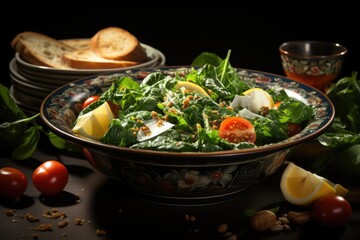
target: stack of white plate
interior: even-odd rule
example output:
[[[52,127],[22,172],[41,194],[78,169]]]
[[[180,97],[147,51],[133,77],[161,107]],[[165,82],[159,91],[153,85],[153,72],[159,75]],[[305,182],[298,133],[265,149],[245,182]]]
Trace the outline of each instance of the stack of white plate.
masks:
[[[54,90],[72,81],[85,77],[102,73],[115,72],[136,69],[149,68],[165,66],[166,59],[164,54],[158,50],[148,45],[142,43],[142,45],[146,51],[149,57],[149,61],[140,64],[135,66],[121,68],[101,69],[59,69],[47,67],[31,64],[22,59],[18,53],[15,53],[15,57],[9,62],[10,76],[12,85],[10,87],[10,94],[19,106],[27,113],[32,115],[38,113],[43,99]]]

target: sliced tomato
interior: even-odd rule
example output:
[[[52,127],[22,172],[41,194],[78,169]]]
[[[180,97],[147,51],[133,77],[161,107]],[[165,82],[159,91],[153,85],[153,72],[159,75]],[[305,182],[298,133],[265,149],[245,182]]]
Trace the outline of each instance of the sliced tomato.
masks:
[[[219,136],[229,142],[235,143],[246,142],[255,143],[256,139],[256,133],[254,127],[251,122],[244,118],[236,116],[226,118],[224,121],[221,122],[219,129]]]

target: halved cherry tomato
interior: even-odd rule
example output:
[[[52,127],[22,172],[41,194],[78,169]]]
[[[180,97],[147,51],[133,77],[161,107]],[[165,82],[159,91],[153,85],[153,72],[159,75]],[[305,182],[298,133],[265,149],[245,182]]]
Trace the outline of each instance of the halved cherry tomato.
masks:
[[[331,194],[323,197],[318,200],[315,204],[313,208],[313,218],[319,223],[325,226],[330,227],[339,227],[347,224],[351,217],[352,213],[352,209],[350,203],[343,197],[335,194]]]
[[[24,173],[20,170],[16,168],[10,167],[4,167],[0,169],[0,196],[4,197],[5,198],[16,198],[21,196],[25,191],[28,185],[28,182],[26,177]]]
[[[219,136],[224,139],[230,142],[235,143],[246,142],[255,143],[256,139],[256,133],[254,127],[250,121],[241,117],[236,116],[232,116],[227,118],[221,122],[219,129]]]
[[[99,96],[96,95],[88,97],[83,103],[82,106],[83,109],[92,103],[96,101],[101,97]]]
[[[32,180],[33,184],[42,194],[50,196],[55,195],[63,191],[68,182],[68,171],[66,167],[61,163],[55,160],[48,160],[37,167],[34,171],[32,176]]]

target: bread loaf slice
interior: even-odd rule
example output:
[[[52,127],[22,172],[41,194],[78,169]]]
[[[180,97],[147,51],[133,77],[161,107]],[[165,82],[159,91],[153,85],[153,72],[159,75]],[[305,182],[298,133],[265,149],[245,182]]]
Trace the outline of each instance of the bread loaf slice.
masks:
[[[96,53],[90,49],[82,49],[66,53],[62,57],[62,64],[68,66],[69,68],[84,69],[99,69],[120,68],[138,65],[140,62],[121,60],[112,60],[103,58]]]
[[[99,31],[92,37],[90,41],[90,45],[91,49],[104,58],[114,60],[124,60],[129,61],[144,62],[148,59],[147,55],[145,51],[138,40],[134,35],[127,31],[121,28],[117,27],[107,27]]]
[[[35,32],[28,31],[17,34],[11,43],[12,48],[16,50],[20,54],[21,58],[32,64],[56,68],[68,68],[63,64],[61,59],[63,54],[73,52],[75,49],[55,39],[43,34]]]
[[[59,40],[63,43],[78,50],[81,49],[89,49],[90,47],[90,38],[76,38],[74,39],[65,39]]]

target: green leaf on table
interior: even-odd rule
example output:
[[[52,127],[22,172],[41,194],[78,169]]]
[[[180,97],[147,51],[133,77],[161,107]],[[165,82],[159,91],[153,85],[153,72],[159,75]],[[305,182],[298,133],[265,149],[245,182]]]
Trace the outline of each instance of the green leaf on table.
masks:
[[[331,85],[327,92],[327,96],[330,98],[334,105],[336,110],[336,117],[341,118],[341,122],[346,125],[346,129],[356,133],[360,133],[360,83],[360,79],[357,79],[357,72],[353,72],[351,76],[342,78],[335,83]]]
[[[18,119],[27,118],[26,114],[20,109],[12,98],[9,89],[5,86],[1,84],[0,85],[0,110],[1,108],[0,115],[0,123],[6,122],[10,122],[18,120]]]
[[[23,160],[28,158],[32,156],[32,155],[35,151],[37,147],[37,144],[40,138],[40,132],[38,127],[37,126],[33,126],[29,128],[25,131],[25,132],[20,140],[20,144],[13,151],[11,155],[11,158],[15,160]]]
[[[24,133],[28,127],[28,123],[40,115],[38,114],[37,114],[33,116],[32,117],[20,119],[12,122],[4,122],[0,124],[0,149],[8,149],[13,148],[20,144],[21,141],[23,137]]]

